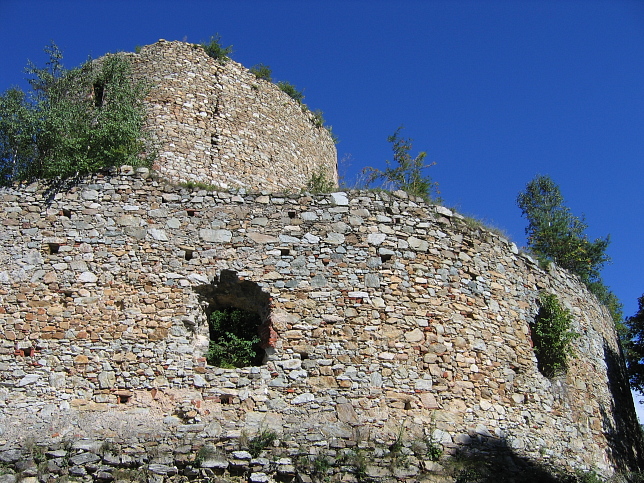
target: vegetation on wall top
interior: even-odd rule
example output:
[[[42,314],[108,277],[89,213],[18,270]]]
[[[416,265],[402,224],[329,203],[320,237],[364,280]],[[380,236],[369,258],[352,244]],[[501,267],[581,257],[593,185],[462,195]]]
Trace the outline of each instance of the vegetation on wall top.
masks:
[[[231,45],[224,47],[221,43],[221,38],[219,34],[210,37],[209,42],[202,42],[201,45],[207,55],[219,62],[225,64],[229,60],[231,55],[233,51],[233,46]]]
[[[410,153],[412,146],[412,139],[401,137],[402,125],[392,135],[388,137],[388,142],[392,143],[393,155],[393,162],[386,161],[387,166],[384,171],[371,167],[364,168],[363,172],[366,176],[366,185],[382,180],[384,187],[402,190],[414,196],[421,197],[428,201],[439,202],[438,193],[438,185],[430,176],[423,173],[425,169],[430,167],[436,163],[423,164],[427,153],[423,151],[413,158]]]
[[[62,53],[54,43],[44,49],[50,59],[42,69],[30,63],[26,71],[32,76],[29,80],[31,91],[26,93],[17,88],[12,88],[0,96],[0,179],[2,183],[39,178],[69,177],[94,172],[102,168],[128,164],[133,166],[147,164],[153,155],[149,138],[143,130],[146,117],[143,102],[146,91],[145,83],[133,81],[130,62],[124,54],[110,54],[97,61],[89,60],[79,67],[69,70],[62,66]]]

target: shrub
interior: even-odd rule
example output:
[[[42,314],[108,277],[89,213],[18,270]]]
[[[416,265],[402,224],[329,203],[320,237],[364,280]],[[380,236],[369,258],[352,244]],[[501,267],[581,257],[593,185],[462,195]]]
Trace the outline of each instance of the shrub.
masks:
[[[261,363],[259,345],[260,340],[257,334],[257,329],[261,321],[259,316],[255,313],[235,308],[229,308],[221,310],[216,310],[211,313],[209,321],[211,339],[206,358],[209,364],[226,368],[243,367]]]
[[[262,79],[271,82],[272,80],[271,76],[272,72],[271,68],[267,65],[261,63],[254,66],[249,69],[252,74],[254,74],[257,79]]]
[[[153,154],[143,155],[150,150],[149,136],[143,131],[146,115],[143,100],[147,90],[145,84],[132,81],[131,63],[123,54],[111,54],[97,61],[88,61],[78,68],[67,70],[62,65],[62,52],[53,44],[45,49],[50,58],[45,68],[38,68],[31,63],[26,71],[33,77],[29,80],[32,90],[28,95],[14,88],[0,97],[0,168],[3,182],[41,178],[67,177],[91,173],[103,168],[126,164],[139,165],[148,164]]]
[[[327,177],[326,171],[322,167],[312,174],[310,179],[307,183],[306,190],[315,193],[328,193],[333,191],[336,187],[335,183]]]
[[[314,126],[319,127],[321,127],[320,128],[324,126],[325,122],[322,111],[318,109],[314,110],[316,111],[312,111],[312,118]]]
[[[294,85],[285,81],[281,81],[277,83],[278,88],[288,95],[300,104],[302,104],[304,97],[303,92],[298,90]]]
[[[262,428],[258,435],[249,440],[248,445],[248,450],[251,455],[255,458],[259,456],[264,449],[273,444],[273,443],[277,438],[277,433],[271,430],[266,428]]]
[[[387,167],[384,171],[370,167],[364,168],[363,173],[366,177],[367,186],[378,180],[383,180],[385,184],[404,191],[412,195],[421,197],[428,201],[437,199],[433,194],[438,193],[437,184],[427,175],[423,175],[423,170],[431,166],[423,164],[427,152],[421,152],[413,159],[409,153],[412,147],[411,140],[400,137],[402,126],[396,130],[394,134],[388,137],[388,142],[391,142],[394,155],[394,163],[386,161]]]
[[[541,373],[548,377],[552,377],[566,372],[568,357],[574,355],[571,343],[579,335],[571,331],[572,319],[571,312],[562,307],[554,294],[541,293],[538,300],[540,306],[539,311],[534,321],[531,325],[534,350],[538,360],[538,366]]]
[[[232,45],[225,47],[222,46],[221,42],[221,38],[219,34],[214,35],[216,36],[211,36],[209,43],[202,43],[201,45],[207,55],[219,62],[223,64],[230,60],[230,56],[233,51]]]

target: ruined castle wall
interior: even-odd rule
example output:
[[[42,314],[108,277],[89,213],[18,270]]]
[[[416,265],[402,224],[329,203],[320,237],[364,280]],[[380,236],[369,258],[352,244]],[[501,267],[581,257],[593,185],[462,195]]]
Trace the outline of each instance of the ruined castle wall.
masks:
[[[329,181],[337,182],[337,155],[334,143],[327,129],[317,124],[312,113],[285,94],[273,83],[257,78],[247,69],[232,60],[223,64],[209,57],[200,45],[162,41],[143,47],[139,54],[130,54],[136,75],[151,85],[146,102],[149,114],[149,126],[158,141],[158,156],[155,167],[160,174],[174,182],[198,182],[226,189],[241,187],[260,190],[301,189],[313,176],[324,172]]]
[[[618,465],[609,440],[618,427],[609,365],[620,357],[617,338],[609,315],[576,279],[553,267],[546,272],[504,238],[468,223],[450,210],[409,200],[404,193],[350,192],[319,196],[210,192],[171,187],[145,175],[101,176],[54,194],[36,184],[0,191],[0,410],[0,451],[33,436],[45,440],[68,437],[111,438],[137,446],[197,438],[201,441],[231,441],[266,427],[275,428],[286,447],[335,451],[370,442],[391,443],[402,431],[410,439],[428,436],[449,451],[477,444],[504,444],[519,454],[610,474]],[[205,312],[211,281],[230,275],[257,285],[270,298],[265,316],[268,327],[266,364],[256,367],[225,369],[207,366],[204,355],[209,340]],[[575,357],[567,376],[551,381],[539,373],[528,326],[537,312],[536,298],[542,290],[555,293],[574,315]]]

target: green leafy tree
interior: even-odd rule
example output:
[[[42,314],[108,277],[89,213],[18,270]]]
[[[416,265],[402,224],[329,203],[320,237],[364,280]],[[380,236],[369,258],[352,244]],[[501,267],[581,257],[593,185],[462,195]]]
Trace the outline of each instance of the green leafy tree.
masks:
[[[528,222],[526,233],[528,240],[528,245],[536,256],[544,260],[551,261],[579,276],[586,284],[599,280],[599,274],[602,267],[609,259],[605,252],[609,244],[609,237],[597,239],[593,242],[589,241],[584,233],[587,226],[584,220],[573,215],[563,203],[564,201],[559,188],[549,176],[537,176],[534,180],[530,181],[523,192],[518,195],[517,202]]]
[[[638,312],[633,316],[626,318],[625,324],[627,328],[626,336],[623,339],[624,351],[628,369],[631,387],[641,392],[644,392],[644,293],[638,300]]]
[[[549,176],[538,176],[527,184],[526,189],[518,195],[517,204],[528,221],[526,232],[529,247],[538,259],[543,262],[554,262],[561,267],[577,275],[608,309],[620,333],[624,334],[622,304],[603,282],[600,276],[601,269],[610,259],[605,253],[610,242],[609,236],[590,242],[584,232],[587,226],[583,218],[575,217],[564,204],[564,199],[558,186]]]
[[[145,153],[152,157],[149,138],[143,130],[146,117],[143,101],[147,87],[141,82],[134,82],[130,63],[123,54],[109,55],[97,61],[89,60],[80,67],[68,70],[63,67],[61,51],[53,44],[45,49],[50,58],[44,69],[29,64],[27,71],[31,76],[29,81],[32,89],[28,94],[14,88],[0,96],[0,165],[4,182],[37,178],[67,177],[93,172],[102,168],[126,164],[139,165],[147,163]]]
[[[0,98],[0,185],[9,182],[14,178],[16,173],[22,173],[27,171],[31,163],[37,156],[35,137],[38,131],[38,125],[40,120],[25,98],[25,92],[14,88],[5,92]]]
[[[366,176],[367,185],[380,180],[387,186],[402,190],[412,195],[422,197],[428,200],[439,201],[437,183],[432,180],[430,176],[423,174],[424,169],[431,167],[434,163],[428,165],[424,164],[427,153],[423,151],[415,157],[411,157],[412,140],[399,136],[404,127],[400,126],[393,135],[388,137],[388,142],[392,143],[394,163],[386,160],[387,167],[384,171],[370,167],[364,168],[363,172]]]

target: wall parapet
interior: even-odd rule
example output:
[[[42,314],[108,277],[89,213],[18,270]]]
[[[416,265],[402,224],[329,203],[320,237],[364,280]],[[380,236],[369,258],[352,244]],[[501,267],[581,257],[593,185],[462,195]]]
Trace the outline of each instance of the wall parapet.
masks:
[[[1,189],[0,270],[0,452],[34,437],[46,445],[71,435],[143,444],[144,440],[170,440],[190,431],[226,447],[226,441],[270,427],[286,448],[309,447],[332,452],[369,443],[390,444],[403,429],[410,441],[434,441],[452,453],[464,448],[499,446],[525,458],[610,474],[622,467],[633,466],[638,457],[636,440],[619,446],[616,435],[632,426],[634,411],[623,398],[622,361],[617,336],[609,314],[577,279],[554,266],[546,272],[509,241],[480,227],[470,227],[459,214],[397,192],[341,192],[322,195],[190,190],[144,176],[118,175],[91,177],[66,191],[53,194],[40,184]],[[204,356],[208,341],[204,294],[223,273],[257,285],[270,301],[265,316],[273,337],[264,365],[230,370],[208,366]],[[553,292],[574,315],[575,353],[567,376],[550,380],[539,373],[528,328],[537,311],[536,299],[543,290]]]

